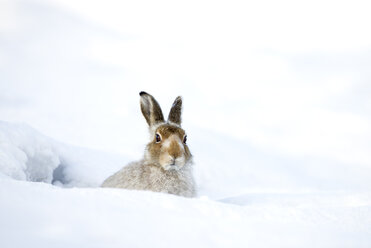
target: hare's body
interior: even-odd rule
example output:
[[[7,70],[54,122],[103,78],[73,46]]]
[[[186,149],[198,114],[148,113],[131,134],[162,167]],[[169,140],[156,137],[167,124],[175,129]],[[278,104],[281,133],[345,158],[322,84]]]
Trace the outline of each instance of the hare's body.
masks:
[[[191,197],[195,196],[195,191],[194,180],[193,180],[191,164],[185,165],[182,169],[177,171],[173,170],[165,170],[156,165],[148,164],[143,160],[142,161],[134,162],[124,167],[113,175],[108,178],[103,182],[102,187],[110,187],[130,189],[141,190],[148,190],[150,191],[166,193],[178,195],[186,197]]]
[[[141,190],[148,190],[158,192],[168,193],[186,197],[192,197],[196,195],[194,180],[192,174],[192,156],[187,144],[187,136],[181,126],[181,115],[182,101],[181,97],[177,97],[173,104],[167,121],[164,120],[160,106],[152,96],[144,92],[141,92],[141,110],[149,126],[149,130],[152,138],[146,147],[144,157],[141,161],[131,163],[120,170],[108,178],[103,182],[102,187],[110,187]]]

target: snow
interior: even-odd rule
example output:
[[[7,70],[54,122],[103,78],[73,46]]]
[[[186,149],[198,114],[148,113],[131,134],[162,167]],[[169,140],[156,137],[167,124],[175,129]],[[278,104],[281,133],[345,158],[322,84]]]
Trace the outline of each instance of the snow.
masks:
[[[367,194],[343,192],[309,193],[253,193],[245,195],[246,201],[239,201],[238,205],[230,204],[237,201],[231,199],[218,202],[204,198],[190,199],[157,193],[99,188],[80,188],[64,189],[46,184],[3,180],[0,183],[0,197],[7,200],[2,203],[0,215],[3,223],[0,227],[3,236],[1,240],[2,247],[79,247],[83,246],[96,247],[175,247],[248,247],[368,247],[370,243],[371,195]]]
[[[220,2],[201,0],[184,3],[171,1],[113,1],[95,2],[84,0],[4,0],[0,4],[0,247],[298,247],[371,247],[371,114],[370,61],[371,33],[367,31],[371,18],[368,1],[341,2],[328,0],[303,3],[295,1],[236,1]],[[127,163],[141,158],[148,138],[147,125],[140,111],[138,93],[143,90],[149,92],[158,100],[166,116],[176,96],[182,95],[184,100],[183,126],[187,133],[189,146],[194,158],[198,197],[190,199],[158,193],[99,188],[102,181]]]
[[[60,162],[53,148],[47,143],[46,138],[40,135],[33,135],[32,130],[24,125],[15,125],[13,126],[7,123],[1,122],[0,127],[1,142],[0,144],[1,172],[8,176],[19,180],[40,181],[51,183],[54,169],[55,170]]]
[[[272,176],[260,181],[252,175],[246,174],[240,166],[235,173],[227,173],[231,168],[223,171],[224,161],[200,164],[206,170],[196,170],[199,187],[199,197],[191,199],[159,193],[103,188],[98,187],[104,179],[123,165],[126,160],[123,156],[65,145],[46,137],[24,124],[15,124],[0,122],[1,151],[0,176],[0,219],[1,247],[79,247],[83,246],[96,247],[174,247],[244,247],[248,245],[255,247],[347,247],[351,246],[368,247],[371,241],[371,195],[370,191],[330,190],[279,189],[283,174],[286,179],[296,175],[294,170],[280,171],[273,183],[277,185],[277,189],[256,188],[269,182]],[[229,197],[218,197],[229,193]],[[274,169],[269,173],[276,173]],[[256,174],[263,173],[258,170]]]
[[[18,180],[51,183],[67,187],[78,186],[99,186],[105,178],[123,166],[127,160],[124,156],[112,154],[76,147],[65,145],[43,135],[32,128],[25,124],[13,124],[1,121],[0,122],[0,175]]]

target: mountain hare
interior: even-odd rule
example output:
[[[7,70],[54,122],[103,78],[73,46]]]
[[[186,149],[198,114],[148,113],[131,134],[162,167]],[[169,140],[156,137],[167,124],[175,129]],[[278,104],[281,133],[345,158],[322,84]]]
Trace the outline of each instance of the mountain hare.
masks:
[[[194,197],[196,193],[194,180],[192,174],[192,156],[187,144],[187,136],[181,126],[182,99],[180,96],[176,98],[171,108],[167,122],[165,122],[160,106],[153,96],[145,92],[140,92],[140,100],[141,110],[149,126],[150,134],[150,141],[146,147],[143,159],[139,161],[131,163],[109,177],[103,182],[102,187],[110,187],[141,190],[148,190],[158,192],[163,192],[186,197]]]

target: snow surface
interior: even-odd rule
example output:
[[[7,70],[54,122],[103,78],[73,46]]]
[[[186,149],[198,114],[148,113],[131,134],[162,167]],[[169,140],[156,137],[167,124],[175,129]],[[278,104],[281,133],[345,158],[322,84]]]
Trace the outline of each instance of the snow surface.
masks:
[[[371,193],[358,191],[291,190],[247,188],[255,183],[246,183],[245,189],[238,189],[242,194],[211,200],[213,193],[220,187],[232,190],[236,188],[228,174],[226,180],[222,180],[218,177],[199,182],[201,197],[190,199],[158,193],[101,188],[96,187],[111,173],[121,167],[126,159],[121,156],[68,146],[56,142],[42,135],[26,125],[0,122],[0,191],[1,247],[170,247],[307,247],[368,247],[371,243]],[[224,165],[219,163],[203,164],[209,170],[216,170]],[[198,179],[207,177],[208,171],[196,170]],[[210,190],[219,183],[219,187]]]
[[[65,189],[42,183],[34,183],[9,180],[0,180],[1,213],[1,247],[152,247],[323,247],[369,247],[371,240],[371,195],[367,193],[334,192],[280,193],[272,192],[252,193],[218,202],[206,198],[190,199],[157,193],[123,190],[119,189],[81,188]]]
[[[92,150],[64,145],[53,140],[41,134],[25,124],[12,124],[0,121],[0,175],[18,180],[51,183],[67,187],[78,186],[99,186],[105,178],[123,166],[127,160],[121,155],[115,155]]]

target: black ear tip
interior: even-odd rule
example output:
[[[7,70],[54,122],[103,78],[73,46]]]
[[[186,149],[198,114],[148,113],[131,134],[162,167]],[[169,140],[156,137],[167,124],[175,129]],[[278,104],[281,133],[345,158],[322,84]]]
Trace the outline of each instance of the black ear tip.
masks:
[[[147,95],[149,94],[143,91],[142,90],[139,94],[140,96]]]

